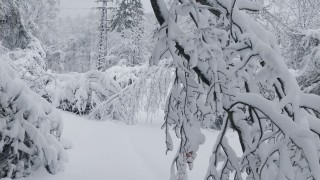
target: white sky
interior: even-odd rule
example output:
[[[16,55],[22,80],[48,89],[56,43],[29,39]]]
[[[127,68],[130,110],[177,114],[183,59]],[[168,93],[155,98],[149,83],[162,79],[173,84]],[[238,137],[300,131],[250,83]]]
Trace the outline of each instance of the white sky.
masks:
[[[78,15],[84,15],[88,13],[92,8],[97,6],[98,4],[94,1],[96,0],[60,0],[60,7],[61,7],[59,15],[60,17],[64,17],[69,16],[74,17]],[[150,0],[141,0],[143,4],[145,11],[145,13],[149,13],[152,12],[151,3],[150,5]]]

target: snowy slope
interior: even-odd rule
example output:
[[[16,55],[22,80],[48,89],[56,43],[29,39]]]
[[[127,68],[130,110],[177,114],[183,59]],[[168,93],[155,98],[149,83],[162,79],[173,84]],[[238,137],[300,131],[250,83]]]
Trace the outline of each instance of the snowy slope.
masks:
[[[117,123],[109,121],[98,121],[88,120],[70,113],[62,112],[64,123],[64,137],[71,141],[73,145],[72,149],[68,150],[69,161],[66,165],[65,171],[53,176],[49,174],[42,168],[24,180],[98,180],[102,179],[115,180],[169,180],[170,168],[175,152],[170,152],[165,156],[164,132],[160,129],[161,125],[160,119],[152,124],[147,124],[141,123],[137,125],[129,126],[121,123]],[[205,131],[207,138],[206,144],[201,146],[195,164],[194,169],[190,175],[190,180],[197,179],[203,179],[208,165],[208,160],[217,132],[213,132]],[[235,137],[234,133],[229,133],[228,135]],[[175,138],[175,149],[178,141]]]

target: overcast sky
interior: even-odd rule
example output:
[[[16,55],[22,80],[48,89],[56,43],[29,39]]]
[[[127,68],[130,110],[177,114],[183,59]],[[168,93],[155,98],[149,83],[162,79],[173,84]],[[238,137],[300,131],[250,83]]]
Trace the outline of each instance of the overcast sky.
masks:
[[[98,4],[94,1],[96,0],[60,0],[60,6],[61,8],[59,16],[61,17],[65,17],[69,15],[69,16],[74,17],[78,15],[84,15],[88,13],[92,8],[97,6]],[[141,0],[142,2],[146,13],[152,12],[151,6],[150,4],[150,0]]]

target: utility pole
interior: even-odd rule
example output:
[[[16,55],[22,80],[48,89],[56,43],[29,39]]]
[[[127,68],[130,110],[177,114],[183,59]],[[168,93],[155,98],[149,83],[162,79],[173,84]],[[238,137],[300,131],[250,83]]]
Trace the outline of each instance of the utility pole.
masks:
[[[107,54],[107,32],[109,28],[108,25],[108,11],[107,3],[112,1],[110,0],[96,0],[96,2],[101,4],[101,6],[95,8],[101,11],[100,31],[99,44],[99,49],[97,62],[96,66],[98,70],[103,70],[105,62],[105,57]]]

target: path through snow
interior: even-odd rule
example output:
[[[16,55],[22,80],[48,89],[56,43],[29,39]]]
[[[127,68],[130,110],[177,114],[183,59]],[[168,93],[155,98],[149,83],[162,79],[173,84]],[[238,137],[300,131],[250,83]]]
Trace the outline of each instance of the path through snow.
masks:
[[[69,159],[64,171],[54,175],[48,174],[44,168],[38,170],[24,180],[128,180],[169,180],[170,168],[173,157],[176,152],[170,152],[165,156],[165,151],[164,132],[160,129],[161,123],[146,124],[140,123],[136,125],[129,126],[124,124],[107,121],[98,121],[88,120],[70,113],[62,112],[64,123],[64,137],[72,142],[73,148],[67,151]],[[203,179],[208,165],[208,161],[217,132],[204,131],[207,137],[206,143],[200,147],[199,154],[195,162],[194,169],[190,174],[190,180],[199,179]],[[177,148],[178,141],[175,139],[175,148]]]

